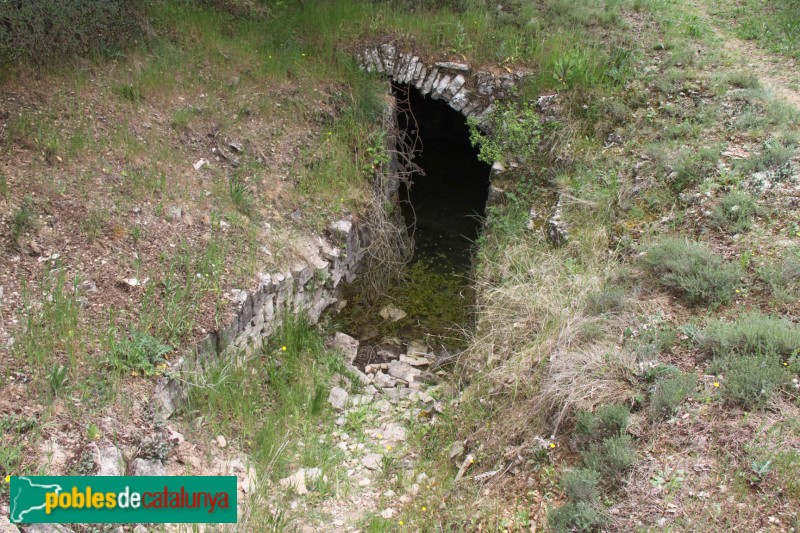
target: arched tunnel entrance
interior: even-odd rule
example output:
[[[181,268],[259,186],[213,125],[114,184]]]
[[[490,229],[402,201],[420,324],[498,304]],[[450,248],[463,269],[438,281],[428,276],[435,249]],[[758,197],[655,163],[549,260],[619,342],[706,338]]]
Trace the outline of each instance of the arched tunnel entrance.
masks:
[[[393,92],[398,101],[398,124],[411,140],[418,139],[417,147],[421,149],[414,161],[423,171],[412,173],[408,184],[402,186],[400,192],[401,205],[406,223],[415,240],[415,259],[427,259],[436,270],[447,269],[465,274],[470,268],[471,245],[478,236],[483,223],[489,187],[490,166],[478,160],[478,150],[470,143],[468,126],[465,118],[448,106],[444,100],[435,100],[406,85],[393,85]]]
[[[402,144],[415,144],[417,151],[414,161],[419,170],[412,173],[399,189],[400,206],[409,232],[414,236],[414,256],[395,283],[375,301],[363,293],[351,295],[347,306],[341,314],[345,330],[362,342],[353,364],[364,369],[374,364],[388,365],[401,345],[421,347],[429,353],[446,354],[455,352],[466,346],[466,332],[472,327],[474,292],[470,284],[473,244],[481,232],[489,190],[490,166],[478,160],[478,150],[471,145],[466,119],[442,100],[433,100],[407,85],[394,84],[391,88],[397,103],[397,121]],[[398,147],[399,152],[407,153],[406,147]]]

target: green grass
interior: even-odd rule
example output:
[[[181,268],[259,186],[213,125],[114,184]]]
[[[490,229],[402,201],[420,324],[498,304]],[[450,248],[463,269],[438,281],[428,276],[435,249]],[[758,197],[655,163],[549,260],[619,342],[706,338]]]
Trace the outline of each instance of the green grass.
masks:
[[[82,228],[86,235],[88,241],[91,242],[95,240],[105,232],[110,220],[109,214],[108,210],[101,208],[91,208],[82,223]]]
[[[744,39],[751,40],[772,51],[796,58],[800,58],[800,10],[796,0],[775,0],[767,3],[756,0],[744,0],[737,2],[726,2],[722,0],[716,0],[715,6],[717,15],[734,23],[735,34]]]
[[[260,473],[275,481],[302,467],[319,467],[332,477],[341,460],[341,453],[332,442],[320,442],[319,427],[333,427],[334,413],[327,401],[332,379],[345,373],[344,364],[340,356],[325,349],[321,335],[301,319],[286,315],[282,326],[262,352],[242,366],[221,362],[204,375],[191,389],[187,408],[190,413],[203,416],[214,432],[223,434],[236,441],[258,462]],[[297,446],[300,440],[306,445]]]
[[[112,88],[113,92],[121,98],[133,104],[137,104],[143,100],[141,89],[134,85],[121,83],[113,86]]]
[[[38,283],[35,291],[24,285],[22,317],[24,321],[24,329],[14,346],[15,353],[22,358],[22,363],[31,365],[35,370],[35,381],[40,390],[49,395],[64,384],[69,373],[76,371],[84,348],[84,330],[79,320],[81,307],[76,296],[77,278],[69,280],[63,268],[53,272],[46,271]],[[65,370],[57,370],[62,364]]]
[[[27,232],[34,228],[36,221],[37,215],[32,205],[32,198],[26,197],[13,216],[11,228],[11,236],[15,243],[18,243],[21,237]]]

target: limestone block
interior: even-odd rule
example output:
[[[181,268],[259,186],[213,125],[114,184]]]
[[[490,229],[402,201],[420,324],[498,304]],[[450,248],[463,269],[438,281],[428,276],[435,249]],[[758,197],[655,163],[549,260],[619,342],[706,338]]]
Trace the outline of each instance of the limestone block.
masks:
[[[419,65],[419,56],[413,56],[404,72],[402,79],[402,83],[410,83],[414,79],[414,75],[417,73],[417,69]]]
[[[453,96],[448,103],[449,106],[456,111],[461,111],[470,101],[469,96],[470,92],[466,89],[463,89]]]
[[[436,67],[444,69],[455,70],[465,72],[469,71],[469,66],[468,64],[452,62],[436,62],[435,65]]]
[[[437,79],[438,75],[438,68],[432,68],[427,77],[422,85],[420,90],[424,94],[430,93],[433,87],[433,82]]]
[[[384,66],[377,49],[372,49],[368,51],[369,57],[369,64],[368,71],[380,73],[384,72]]]
[[[471,116],[475,112],[480,111],[481,103],[477,100],[472,100],[460,110],[462,115],[466,117]]]
[[[422,85],[424,82],[427,72],[426,67],[420,62],[417,66],[416,70],[411,81],[412,81],[414,85],[417,89],[421,89]]]
[[[433,99],[437,99],[441,98],[445,90],[449,84],[452,79],[450,75],[444,74],[434,88],[432,89],[431,96]]]
[[[443,98],[448,101],[460,91],[467,80],[460,74],[453,78],[442,93]]]
[[[393,79],[399,82],[401,79],[405,70],[406,69],[411,58],[411,54],[400,54],[397,59],[393,73]]]

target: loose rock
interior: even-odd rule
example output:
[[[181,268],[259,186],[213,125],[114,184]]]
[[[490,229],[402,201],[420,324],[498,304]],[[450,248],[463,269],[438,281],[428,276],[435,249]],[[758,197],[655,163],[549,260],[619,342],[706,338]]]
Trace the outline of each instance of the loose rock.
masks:
[[[341,351],[348,363],[352,363],[358,354],[359,341],[344,333],[336,332],[331,342],[331,348]]]
[[[379,314],[384,320],[388,320],[392,322],[396,322],[406,317],[407,313],[392,304],[388,304],[382,308],[379,312]]]
[[[362,459],[362,463],[367,469],[375,471],[381,468],[382,455],[375,453],[369,453]]]
[[[349,395],[345,390],[339,387],[333,387],[330,392],[328,401],[335,409],[339,410],[343,410],[347,402]]]
[[[133,476],[162,476],[166,475],[166,467],[159,459],[148,459],[138,458],[133,461],[131,469]]]

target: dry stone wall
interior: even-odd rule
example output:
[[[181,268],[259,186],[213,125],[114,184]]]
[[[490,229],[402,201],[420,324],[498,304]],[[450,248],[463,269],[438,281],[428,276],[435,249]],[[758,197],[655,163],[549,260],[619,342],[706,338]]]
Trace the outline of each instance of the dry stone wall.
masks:
[[[353,281],[361,268],[369,238],[365,229],[357,227],[351,217],[329,224],[325,237],[318,237],[316,249],[311,249],[305,259],[286,271],[261,274],[259,286],[252,292],[241,291],[234,320],[223,331],[211,333],[172,367],[172,375],[160,379],[153,401],[159,415],[164,418],[171,416],[185,398],[188,385],[198,375],[220,360],[233,361],[248,357],[262,346],[264,340],[280,328],[284,316],[304,314],[311,323],[316,323],[327,308],[339,303],[340,287]]]

